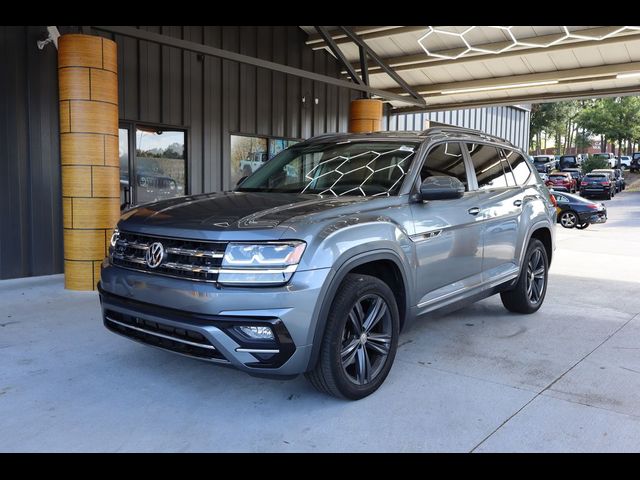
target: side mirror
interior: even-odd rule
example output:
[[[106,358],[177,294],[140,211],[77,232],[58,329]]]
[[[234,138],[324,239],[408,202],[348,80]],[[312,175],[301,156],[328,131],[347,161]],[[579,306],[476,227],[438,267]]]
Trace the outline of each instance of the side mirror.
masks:
[[[420,193],[419,198],[422,200],[440,200],[461,198],[466,190],[464,184],[455,177],[443,176],[433,176],[425,179],[423,183],[420,186]]]

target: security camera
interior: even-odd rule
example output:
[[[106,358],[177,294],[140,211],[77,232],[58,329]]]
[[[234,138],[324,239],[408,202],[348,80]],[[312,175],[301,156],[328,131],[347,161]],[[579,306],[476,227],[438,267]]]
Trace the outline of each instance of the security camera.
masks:
[[[37,41],[37,46],[41,51],[47,44],[52,43],[55,45],[56,49],[58,48],[58,38],[61,36],[56,26],[47,26],[48,35],[47,39]]]

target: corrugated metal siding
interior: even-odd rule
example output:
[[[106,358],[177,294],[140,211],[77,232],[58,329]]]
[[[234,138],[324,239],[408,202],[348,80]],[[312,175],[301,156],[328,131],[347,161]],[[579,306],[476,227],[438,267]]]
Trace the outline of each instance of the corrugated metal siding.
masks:
[[[508,140],[528,153],[529,145],[530,111],[506,106],[500,106],[435,112],[392,114],[383,123],[383,129],[392,131],[401,130],[423,130],[425,120],[462,127],[476,129]]]
[[[43,38],[44,27],[0,26],[0,134],[0,246],[0,278],[7,278],[55,273],[62,270],[62,244],[61,191],[59,156],[59,137],[57,71],[57,55],[54,47],[39,51],[35,42]]]
[[[229,189],[229,170],[230,134],[239,133],[294,138],[304,138],[326,132],[347,131],[349,100],[359,97],[356,92],[284,74],[104,32],[94,32],[118,42],[120,119],[169,125],[187,129],[189,193]],[[35,42],[47,36],[45,27],[0,27],[0,49],[3,67],[0,71],[0,224],[0,279],[62,272],[62,242],[57,92],[56,51],[51,45],[40,51]],[[324,51],[313,51],[304,45],[306,35],[296,26],[273,27],[269,26],[144,26],[139,28],[250,55],[337,77],[339,70],[334,58]],[[78,31],[78,27],[59,27],[61,33]]]

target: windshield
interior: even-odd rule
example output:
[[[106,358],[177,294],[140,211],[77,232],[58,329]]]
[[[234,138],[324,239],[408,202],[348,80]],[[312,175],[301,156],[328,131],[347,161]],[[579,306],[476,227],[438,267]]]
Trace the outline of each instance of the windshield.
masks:
[[[370,141],[323,144],[315,144],[304,146],[295,146],[283,151],[242,182],[236,190],[248,192],[275,192],[319,194],[339,196],[345,195],[368,196],[387,196],[396,194],[409,167],[420,142],[403,141],[401,142],[374,142]]]
[[[541,157],[537,156],[532,158],[534,158],[534,163],[546,163],[551,161],[552,160],[548,157]]]
[[[593,157],[595,159],[600,159],[609,160],[609,155],[605,153],[597,153],[599,154],[594,154]]]

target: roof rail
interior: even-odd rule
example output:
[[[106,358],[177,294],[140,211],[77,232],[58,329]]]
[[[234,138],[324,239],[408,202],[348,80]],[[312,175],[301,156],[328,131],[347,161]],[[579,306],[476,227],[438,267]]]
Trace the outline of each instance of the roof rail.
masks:
[[[425,130],[420,134],[424,135],[442,132],[443,133],[450,132],[463,133],[467,133],[484,137],[495,141],[499,141],[514,146],[513,143],[503,138],[474,129],[462,127],[452,126],[437,126]]]

